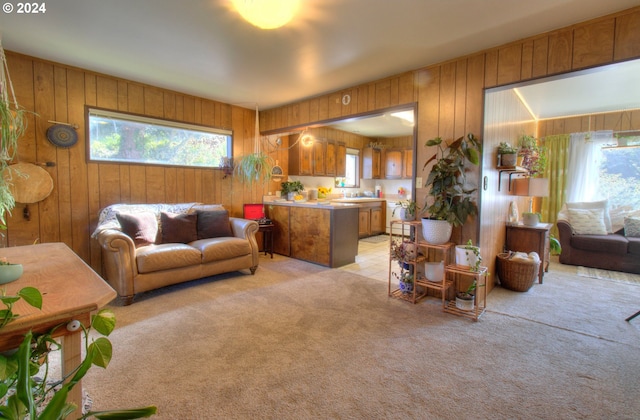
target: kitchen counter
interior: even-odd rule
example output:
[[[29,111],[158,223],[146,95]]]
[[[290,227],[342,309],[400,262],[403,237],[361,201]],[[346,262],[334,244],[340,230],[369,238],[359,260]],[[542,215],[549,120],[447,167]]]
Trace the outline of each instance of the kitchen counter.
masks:
[[[360,206],[356,203],[339,203],[310,201],[304,202],[278,201],[264,202],[266,215],[274,223],[273,244],[273,251],[279,254],[311,262],[330,267],[338,267],[355,262],[358,248],[358,217]]]

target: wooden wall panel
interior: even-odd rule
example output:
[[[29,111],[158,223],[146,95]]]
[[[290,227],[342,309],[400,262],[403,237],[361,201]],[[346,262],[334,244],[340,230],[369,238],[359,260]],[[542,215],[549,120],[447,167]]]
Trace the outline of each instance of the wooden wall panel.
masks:
[[[498,85],[502,85],[512,83],[520,80],[522,76],[522,44],[514,44],[498,50],[498,76],[497,81]]]
[[[573,69],[577,69],[584,68],[611,62],[613,58],[615,19],[612,18],[595,22],[589,25],[577,27],[574,31],[573,46]]]
[[[567,72],[571,70],[572,56],[572,30],[562,30],[549,35],[549,44],[548,57],[547,74],[553,74]]]

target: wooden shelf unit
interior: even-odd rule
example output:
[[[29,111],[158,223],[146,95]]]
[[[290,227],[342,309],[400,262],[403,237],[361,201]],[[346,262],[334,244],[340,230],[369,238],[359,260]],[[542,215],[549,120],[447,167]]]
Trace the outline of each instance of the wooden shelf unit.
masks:
[[[429,258],[424,255],[420,255],[422,249],[433,249],[443,254],[442,260],[446,268],[450,263],[452,251],[456,245],[451,242],[440,245],[434,245],[423,241],[419,241],[417,229],[421,227],[421,221],[414,221],[392,220],[390,223],[392,233],[394,224],[398,224],[402,225],[401,234],[393,235],[390,236],[390,249],[395,236],[397,240],[404,241],[406,238],[415,244],[418,256],[413,260],[404,262],[411,266],[414,274],[414,281],[412,293],[403,293],[398,289],[392,289],[391,285],[393,274],[393,262],[399,262],[389,257],[389,278],[388,290],[389,296],[401,299],[415,304],[420,300],[427,296],[428,290],[434,290],[440,292],[440,296],[444,310],[446,293],[453,283],[444,273],[442,281],[431,281],[425,277],[425,275],[418,270],[418,265],[427,262]],[[404,226],[409,226],[407,235]],[[421,288],[420,292],[417,287]]]
[[[487,285],[488,267],[480,267],[478,272],[471,271],[469,267],[453,264],[445,267],[445,277],[454,276],[451,280],[454,285],[454,290],[458,293],[459,281],[460,276],[473,277],[476,282],[475,302],[473,310],[463,310],[456,307],[455,299],[447,302],[444,307],[445,312],[473,319],[475,322],[485,313],[487,302]]]

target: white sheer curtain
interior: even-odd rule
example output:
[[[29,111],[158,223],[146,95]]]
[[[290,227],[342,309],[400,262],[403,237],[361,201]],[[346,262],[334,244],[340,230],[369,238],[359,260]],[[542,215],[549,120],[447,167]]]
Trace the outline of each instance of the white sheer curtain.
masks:
[[[602,146],[609,143],[615,143],[612,130],[580,133],[572,133],[570,136],[569,157],[568,161],[566,202],[576,202],[595,201],[606,198],[606,195],[601,192],[599,186],[599,170],[602,159]]]

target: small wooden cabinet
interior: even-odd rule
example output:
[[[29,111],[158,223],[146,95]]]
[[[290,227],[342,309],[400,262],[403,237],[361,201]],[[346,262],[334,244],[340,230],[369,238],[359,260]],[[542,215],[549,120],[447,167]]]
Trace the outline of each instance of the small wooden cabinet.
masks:
[[[548,271],[550,256],[550,244],[549,240],[550,230],[553,225],[549,223],[540,223],[536,226],[530,227],[519,223],[515,225],[507,225],[506,230],[506,239],[505,248],[510,251],[527,252],[535,252],[539,255],[541,262],[538,275],[539,283],[543,282],[544,271]]]
[[[402,178],[407,179],[413,179],[413,149],[405,149],[403,155]]]
[[[326,175],[326,141],[315,140],[313,144],[313,166],[312,171],[314,176],[322,176]]]
[[[325,176],[337,176],[337,146],[335,141],[331,140],[327,140],[325,148]]]
[[[362,179],[381,179],[381,150],[368,147],[364,147],[362,155]]]

